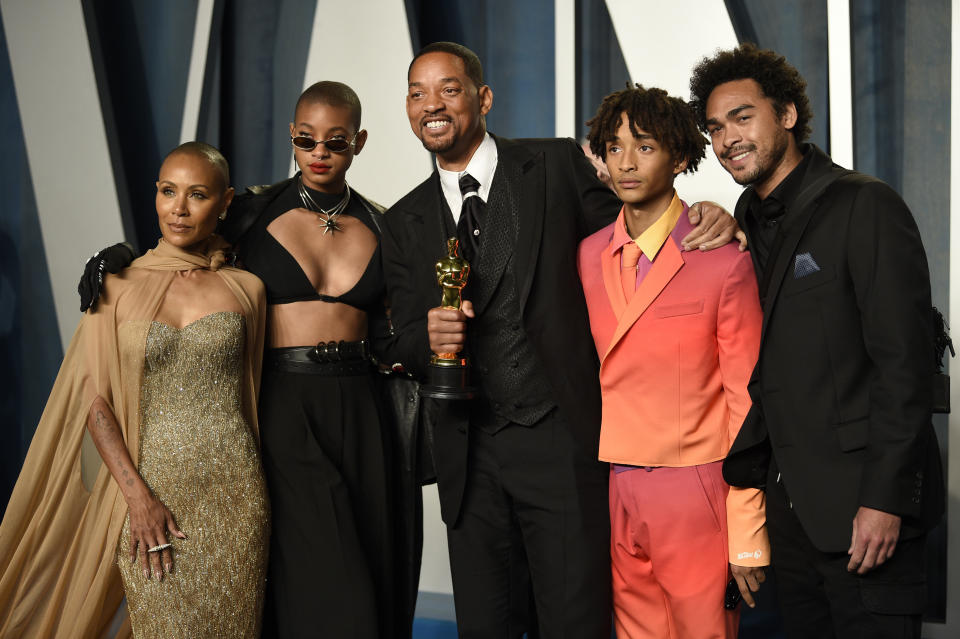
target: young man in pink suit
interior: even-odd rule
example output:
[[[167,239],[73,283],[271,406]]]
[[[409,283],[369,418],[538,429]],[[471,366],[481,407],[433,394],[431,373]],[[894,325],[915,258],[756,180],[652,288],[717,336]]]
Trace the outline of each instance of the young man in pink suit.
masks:
[[[659,89],[636,87],[608,95],[589,124],[590,149],[604,160],[624,206],[615,222],[585,239],[579,247],[578,264],[588,307],[591,329],[601,362],[602,418],[599,458],[611,463],[610,488],[611,547],[615,621],[618,638],[735,638],[738,613],[724,608],[724,591],[732,573],[748,605],[764,577],[762,567],[770,563],[765,527],[763,494],[755,489],[730,489],[722,480],[721,465],[750,405],[746,387],[757,357],[762,319],[750,257],[731,244],[712,252],[683,252],[679,241],[691,229],[685,215],[687,206],[675,193],[672,182],[681,172],[694,171],[704,156],[705,141],[687,104]]]

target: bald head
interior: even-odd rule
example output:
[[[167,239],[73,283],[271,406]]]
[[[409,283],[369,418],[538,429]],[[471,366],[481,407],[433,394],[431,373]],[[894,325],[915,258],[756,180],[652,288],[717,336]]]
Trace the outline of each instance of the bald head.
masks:
[[[334,81],[320,81],[307,88],[300,96],[296,104],[294,116],[296,122],[296,115],[303,106],[311,106],[318,103],[336,107],[350,109],[352,123],[356,131],[360,131],[361,119],[361,105],[357,94],[348,85]]]
[[[226,190],[230,185],[229,165],[221,152],[211,145],[198,141],[190,141],[180,145],[168,153],[164,158],[164,164],[169,158],[180,155],[188,155],[199,158],[209,163],[221,180],[220,186],[222,191]]]

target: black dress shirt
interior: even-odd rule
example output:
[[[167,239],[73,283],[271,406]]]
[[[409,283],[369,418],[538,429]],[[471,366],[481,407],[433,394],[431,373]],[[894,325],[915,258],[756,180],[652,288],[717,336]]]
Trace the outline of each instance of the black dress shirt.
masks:
[[[758,278],[762,278],[767,264],[771,259],[771,251],[780,226],[784,223],[786,217],[797,196],[812,155],[810,146],[806,150],[801,161],[773,190],[765,199],[761,200],[755,190],[751,190],[750,197],[745,218],[752,253],[757,270]]]

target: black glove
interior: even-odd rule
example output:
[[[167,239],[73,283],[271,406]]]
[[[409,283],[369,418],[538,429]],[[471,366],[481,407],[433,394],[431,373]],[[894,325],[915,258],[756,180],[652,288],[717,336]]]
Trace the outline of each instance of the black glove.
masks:
[[[101,293],[105,272],[116,273],[130,264],[136,257],[132,247],[126,242],[113,245],[98,252],[86,261],[83,274],[78,285],[78,292],[81,298],[81,312],[94,308]]]

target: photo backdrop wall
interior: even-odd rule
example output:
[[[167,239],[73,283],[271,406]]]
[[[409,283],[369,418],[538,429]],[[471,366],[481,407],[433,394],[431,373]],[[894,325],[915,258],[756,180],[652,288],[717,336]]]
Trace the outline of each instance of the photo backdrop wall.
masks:
[[[951,225],[951,187],[960,177],[952,152],[960,153],[960,135],[950,126],[957,107],[959,0],[691,0],[675,3],[652,0],[319,0],[128,0],[0,0],[0,193],[0,359],[5,383],[0,388],[0,503],[6,503],[66,345],[79,319],[75,285],[85,259],[99,248],[125,239],[143,251],[158,238],[153,207],[154,183],[162,155],[182,141],[198,138],[220,147],[231,162],[234,186],[270,183],[290,175],[292,163],[287,131],[295,100],[304,87],[322,78],[348,82],[361,97],[370,141],[350,171],[351,182],[383,204],[389,205],[432,171],[432,161],[409,130],[404,111],[407,66],[415,50],[438,39],[460,41],[479,53],[495,97],[488,128],[507,137],[580,136],[602,96],[631,82],[660,86],[685,98],[690,69],[703,56],[747,40],[780,51],[805,75],[815,115],[812,140],[846,165],[880,177],[902,194],[918,220],[930,262],[935,304],[960,318],[958,261],[950,258],[960,235]],[[925,637],[960,636],[960,535],[947,536],[946,524],[934,533],[930,556],[931,598]],[[428,491],[422,598],[448,612],[450,588],[443,533],[432,492]],[[739,191],[711,156],[698,174],[677,182],[687,200],[712,199],[732,210]],[[960,528],[960,436],[949,436],[956,418],[936,417],[950,479],[949,528]]]

